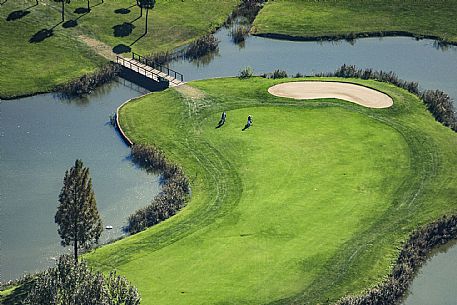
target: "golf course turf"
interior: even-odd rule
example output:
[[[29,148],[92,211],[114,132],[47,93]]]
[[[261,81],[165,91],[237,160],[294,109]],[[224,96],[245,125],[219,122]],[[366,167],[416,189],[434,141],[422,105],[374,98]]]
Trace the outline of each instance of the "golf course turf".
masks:
[[[452,43],[457,43],[457,23],[455,17],[457,13],[457,0],[372,0],[368,1],[360,0],[322,0],[318,1],[312,0],[277,0],[268,1],[255,20],[253,32],[260,35],[270,34],[274,37],[293,38],[317,38],[321,37],[336,38],[354,37],[362,34],[382,36],[387,35],[408,35],[432,37]]]
[[[94,71],[108,62],[82,41],[79,36],[83,35],[104,43],[115,50],[131,50],[143,55],[168,51],[187,44],[193,40],[214,30],[224,22],[234,7],[238,4],[238,0],[188,0],[184,1],[178,0],[157,1],[156,7],[149,12],[148,34],[144,36],[146,12],[140,18],[140,10],[135,1],[127,0],[105,1],[91,0],[91,12],[85,11],[87,1],[73,1],[65,6],[65,22],[61,23],[61,4],[52,0],[39,1],[37,5],[35,0],[9,0],[0,5],[0,51],[2,62],[0,69],[0,98],[10,98],[42,92],[49,92],[59,85]]]
[[[270,95],[267,88],[292,79],[275,80],[259,78],[246,79],[227,78],[193,82],[183,87],[150,94],[126,104],[120,111],[121,126],[133,142],[160,147],[172,161],[182,166],[191,183],[192,197],[186,208],[175,216],[145,231],[98,249],[85,256],[93,267],[106,272],[116,269],[138,287],[142,297],[142,304],[251,304],[303,302],[314,304],[337,300],[346,294],[357,294],[383,280],[389,273],[403,243],[414,229],[443,215],[456,212],[457,135],[436,122],[417,97],[390,84],[352,79],[297,79],[352,82],[384,92],[394,99],[393,107],[383,109],[371,109],[335,99],[300,101]],[[215,128],[223,111],[227,111],[227,122],[220,128]],[[242,132],[248,115],[253,115],[253,126]]]

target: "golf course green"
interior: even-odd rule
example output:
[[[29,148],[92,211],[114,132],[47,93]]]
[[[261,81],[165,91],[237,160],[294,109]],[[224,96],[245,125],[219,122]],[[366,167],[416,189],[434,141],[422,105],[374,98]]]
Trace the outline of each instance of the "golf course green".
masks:
[[[84,256],[91,265],[100,270],[108,272],[114,269],[128,278],[140,291],[143,304],[251,304],[305,302],[313,304],[335,301],[348,294],[358,294],[380,282],[389,274],[403,243],[415,229],[443,215],[456,212],[457,184],[457,135],[449,129],[436,122],[417,97],[392,85],[369,80],[324,78],[318,80],[356,83],[388,94],[394,101],[392,108],[373,109],[336,99],[296,100],[274,96],[268,93],[269,87],[292,79],[273,80],[255,77],[243,80],[236,78],[216,79],[192,82],[180,87],[150,94],[128,103],[120,109],[120,125],[134,143],[153,145],[163,150],[169,159],[182,166],[191,183],[192,195],[187,207],[173,217],[147,230],[96,250]],[[227,122],[220,128],[215,128],[223,111],[227,112]],[[242,132],[248,115],[253,116],[253,125]]]
[[[455,17],[457,13],[457,0],[372,0],[368,1],[360,0],[340,0],[336,1],[328,0],[277,0],[268,1],[255,20],[253,32],[257,34],[269,34],[296,37],[316,38],[323,37],[333,37],[337,38],[358,36],[358,34],[399,35],[431,36],[452,43],[457,43],[457,23]]]

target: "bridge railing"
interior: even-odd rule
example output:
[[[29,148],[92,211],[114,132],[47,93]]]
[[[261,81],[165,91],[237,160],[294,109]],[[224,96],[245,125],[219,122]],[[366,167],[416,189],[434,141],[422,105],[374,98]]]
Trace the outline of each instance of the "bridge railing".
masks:
[[[153,71],[153,70],[152,66],[151,69],[147,69],[129,60],[117,55],[116,58],[116,62],[121,65],[131,69],[131,70],[135,71],[134,67],[136,68],[136,72],[140,73],[138,74],[142,74],[141,71],[143,71],[145,76],[147,76],[147,73],[151,73],[149,74],[156,76],[158,80],[159,79],[161,78],[160,75]]]
[[[183,74],[180,73],[174,70],[169,68],[169,67],[158,64],[151,60],[145,57],[134,52],[132,52],[132,59],[136,60],[155,69],[167,74],[168,75],[183,82],[184,80]]]

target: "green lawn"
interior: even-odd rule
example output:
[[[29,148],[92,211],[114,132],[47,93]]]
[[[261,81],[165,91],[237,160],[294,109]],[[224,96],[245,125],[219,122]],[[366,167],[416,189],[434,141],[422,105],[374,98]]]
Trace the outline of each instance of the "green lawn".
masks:
[[[254,32],[260,34],[271,33],[302,37],[341,36],[353,33],[396,31],[408,32],[417,35],[432,35],[451,42],[457,43],[457,0],[423,0],[419,1],[411,0],[340,0],[336,1],[326,0],[321,1],[309,0],[275,0],[267,3],[254,22]]]
[[[350,80],[388,93],[395,100],[392,108],[375,110],[336,100],[296,101],[272,96],[267,93],[269,86],[288,80],[248,79],[227,78],[194,82],[190,85],[202,91],[204,95],[185,96],[173,89],[151,94],[128,104],[121,109],[121,125],[135,142],[159,146],[173,160],[182,165],[191,181],[192,199],[186,208],[174,217],[148,230],[97,250],[86,256],[92,265],[103,271],[116,269],[134,283],[142,294],[144,304],[261,304],[275,302],[307,301],[313,304],[336,300],[347,294],[357,293],[383,279],[389,272],[402,244],[412,230],[446,213],[456,213],[457,181],[457,135],[436,122],[417,98],[405,91],[388,84],[372,81]],[[222,111],[227,111],[227,122],[220,130],[215,127]],[[241,131],[249,114],[253,115],[254,125],[246,131]]]
[[[105,63],[105,60],[95,54],[86,46],[74,38],[70,32],[60,26],[54,28],[54,35],[38,43],[30,43],[29,40],[34,34],[43,29],[50,29],[59,22],[60,18],[59,12],[52,9],[42,3],[27,10],[24,9],[32,5],[34,1],[16,0],[7,2],[0,7],[0,53],[2,58],[0,68],[0,98],[4,98],[49,91],[57,85],[94,71]],[[30,11],[28,15],[19,19],[7,21],[7,17],[14,11]]]
[[[57,85],[94,71],[108,62],[97,55],[78,39],[79,35],[83,34],[101,41],[113,48],[119,45],[131,46],[132,50],[143,55],[170,50],[186,44],[200,36],[211,31],[224,22],[228,15],[237,4],[239,0],[221,0],[217,1],[203,0],[177,0],[157,1],[157,5],[149,14],[149,33],[143,37],[145,21],[145,11],[142,18],[135,20],[140,14],[139,8],[133,5],[136,1],[128,0],[105,1],[102,5],[100,1],[91,0],[92,9],[90,13],[84,14],[77,8],[85,8],[87,1],[72,1],[66,8],[66,20],[76,20],[76,26],[64,28],[60,21],[60,4],[50,0],[42,1],[35,7],[35,0],[9,0],[0,7],[0,52],[2,60],[0,67],[0,97],[4,98],[49,91]],[[29,39],[40,30],[53,28],[53,36],[36,43],[30,43]],[[16,11],[27,11],[26,15],[20,18],[11,18]],[[115,27],[130,22],[134,27],[130,34],[126,27]]]

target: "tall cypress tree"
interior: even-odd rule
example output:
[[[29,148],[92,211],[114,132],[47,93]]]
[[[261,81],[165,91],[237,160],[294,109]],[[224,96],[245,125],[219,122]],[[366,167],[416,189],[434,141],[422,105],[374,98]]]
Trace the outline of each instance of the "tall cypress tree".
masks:
[[[55,221],[58,226],[58,232],[61,238],[61,245],[66,246],[73,245],[75,264],[77,261],[79,248],[88,249],[95,242],[97,243],[103,229],[101,220],[96,205],[95,196],[92,187],[92,182],[89,173],[89,169],[83,166],[82,160],[76,160],[74,165],[71,169],[66,171],[61,191],[59,197],[59,205],[55,217]]]

